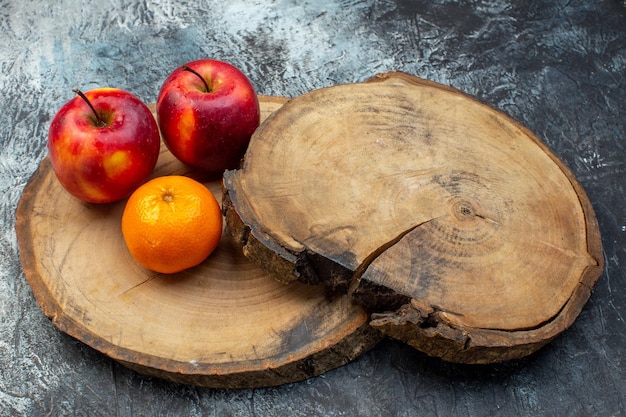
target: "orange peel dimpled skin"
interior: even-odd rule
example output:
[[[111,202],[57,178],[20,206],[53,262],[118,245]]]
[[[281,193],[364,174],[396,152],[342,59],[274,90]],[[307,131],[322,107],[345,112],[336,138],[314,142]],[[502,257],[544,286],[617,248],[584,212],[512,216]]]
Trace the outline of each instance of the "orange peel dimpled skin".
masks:
[[[172,175],[155,178],[144,184],[133,193],[128,200],[122,216],[122,232],[124,240],[130,253],[137,262],[148,269],[162,273],[171,274],[196,266],[206,259],[217,247],[221,238],[223,221],[219,204],[209,189],[197,181],[187,177]]]

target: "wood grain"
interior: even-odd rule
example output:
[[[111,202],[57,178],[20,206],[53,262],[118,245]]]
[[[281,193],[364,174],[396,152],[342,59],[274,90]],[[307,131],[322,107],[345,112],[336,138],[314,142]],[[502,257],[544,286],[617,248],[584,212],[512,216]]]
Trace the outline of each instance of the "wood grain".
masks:
[[[376,313],[371,325],[429,354],[455,362],[486,363],[522,357],[532,353],[568,327],[579,314],[603,268],[600,235],[595,215],[583,190],[566,166],[531,132],[507,116],[454,89],[401,73],[388,73],[365,83],[340,85],[319,90],[297,97],[277,112],[254,134],[242,169],[225,173],[225,205],[230,226],[249,257],[283,281],[298,280],[308,283],[325,282],[336,290],[345,291]]]
[[[124,202],[107,205],[85,204],[72,197],[61,187],[52,171],[49,160],[45,159],[30,180],[19,203],[16,228],[24,272],[42,310],[57,328],[135,370],[174,381],[211,387],[232,388],[271,386],[306,379],[347,363],[374,346],[382,336],[369,326],[368,313],[345,296],[328,297],[321,286],[313,287],[297,283],[288,286],[278,283],[245,258],[233,240],[224,235],[217,250],[200,266],[174,275],[156,274],[137,265],[127,251],[121,235],[120,222]],[[173,174],[194,175],[163,147],[153,176]],[[262,118],[283,105],[286,99],[261,95]],[[206,183],[219,200],[221,196],[221,180]]]

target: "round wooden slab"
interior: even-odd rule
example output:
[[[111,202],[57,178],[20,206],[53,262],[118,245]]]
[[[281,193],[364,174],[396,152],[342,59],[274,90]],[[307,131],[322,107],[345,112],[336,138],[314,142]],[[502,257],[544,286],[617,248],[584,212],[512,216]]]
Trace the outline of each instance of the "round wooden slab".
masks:
[[[327,297],[323,288],[299,284],[286,286],[275,281],[243,256],[240,248],[225,234],[217,250],[200,266],[172,276],[156,274],[141,267],[131,258],[121,236],[120,221],[124,202],[107,205],[84,204],[72,197],[59,185],[48,159],[44,159],[26,187],[18,207],[16,228],[23,267],[27,279],[41,308],[57,328],[129,367],[144,373],[175,381],[212,387],[231,388],[269,386],[306,379],[349,362],[375,345],[382,336],[368,325],[369,316],[363,308],[353,304],[348,296]],[[193,175],[162,146],[154,176],[173,174]],[[283,105],[286,99],[261,96],[262,118]],[[221,199],[221,180],[206,183],[217,197]]]
[[[249,257],[283,281],[326,282],[338,291],[350,289],[352,296],[375,312],[371,325],[431,355],[458,362],[485,363],[521,357],[533,352],[568,327],[579,314],[603,268],[599,230],[590,202],[570,171],[536,136],[507,116],[454,89],[401,73],[388,73],[368,82],[325,88],[297,97],[271,116],[254,134],[242,169],[225,173],[225,205],[229,226]]]

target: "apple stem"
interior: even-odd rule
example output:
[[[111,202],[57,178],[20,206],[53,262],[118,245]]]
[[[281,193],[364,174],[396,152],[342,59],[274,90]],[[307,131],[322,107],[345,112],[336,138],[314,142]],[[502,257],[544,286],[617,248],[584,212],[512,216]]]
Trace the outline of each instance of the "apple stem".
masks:
[[[191,72],[192,73],[202,80],[206,90],[206,92],[211,92],[211,90],[208,84],[202,75],[201,75],[196,71],[189,67],[185,65],[183,65],[182,68],[182,70]]]
[[[93,106],[86,96],[83,92],[77,89],[73,89],[72,91],[82,98],[88,105],[94,114],[96,119],[96,123],[97,127],[102,127],[106,126],[106,124],[102,119]]]

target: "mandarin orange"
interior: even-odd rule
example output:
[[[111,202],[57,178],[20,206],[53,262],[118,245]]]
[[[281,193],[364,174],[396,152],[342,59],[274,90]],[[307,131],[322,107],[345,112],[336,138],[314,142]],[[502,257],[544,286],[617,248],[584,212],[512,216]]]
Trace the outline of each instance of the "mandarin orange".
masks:
[[[171,175],[152,179],[136,189],[127,201],[122,217],[122,235],[130,253],[139,264],[153,271],[169,274],[179,272],[197,265],[204,261],[217,247],[221,237],[223,224],[221,209],[216,199],[208,188],[199,182],[184,176]]]

